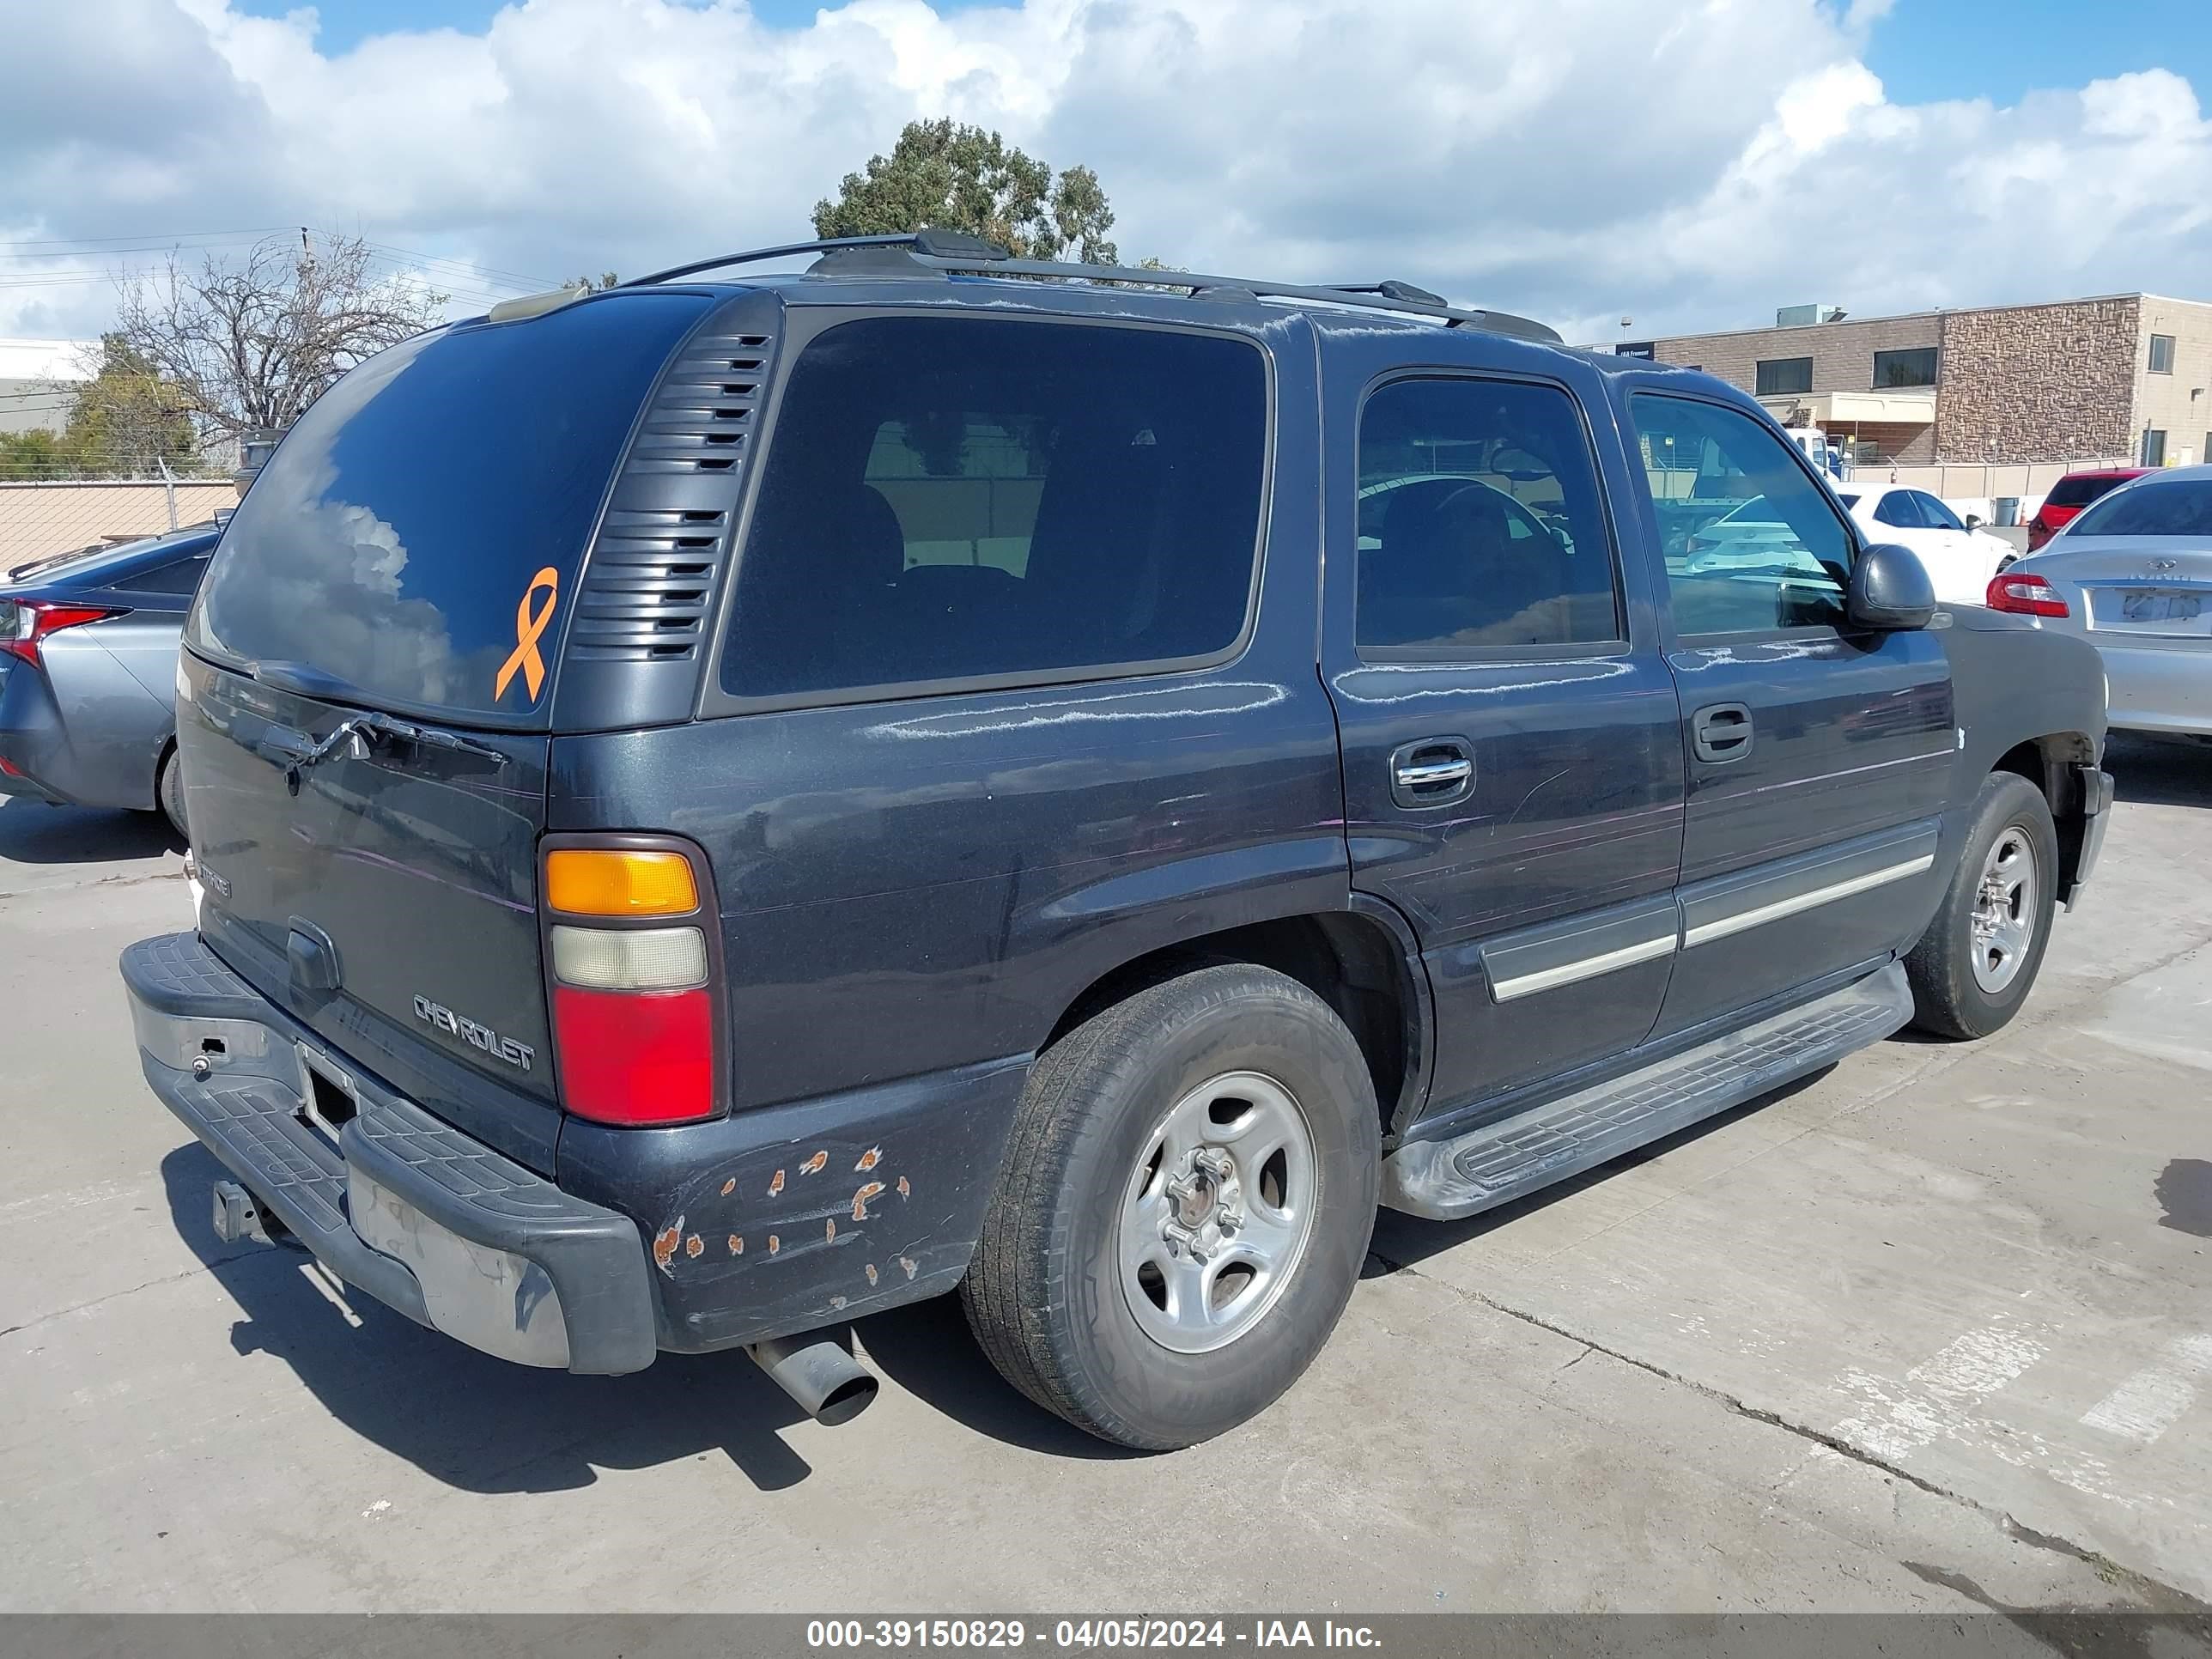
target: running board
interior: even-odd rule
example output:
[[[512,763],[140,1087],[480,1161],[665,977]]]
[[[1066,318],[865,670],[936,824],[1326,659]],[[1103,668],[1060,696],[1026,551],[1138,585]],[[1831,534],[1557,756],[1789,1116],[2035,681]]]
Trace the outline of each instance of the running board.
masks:
[[[1382,1202],[1389,1207],[1437,1219],[1462,1218],[1510,1201],[1745,1103],[1889,1036],[1911,1018],[1912,1000],[1902,964],[1893,963],[1848,987],[1628,1074],[1449,1139],[1408,1141],[1389,1156],[1382,1169]]]

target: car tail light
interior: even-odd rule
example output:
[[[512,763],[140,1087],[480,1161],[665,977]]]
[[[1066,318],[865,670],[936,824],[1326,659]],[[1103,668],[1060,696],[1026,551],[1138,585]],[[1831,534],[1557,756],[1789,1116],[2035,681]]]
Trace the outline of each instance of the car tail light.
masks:
[[[543,863],[548,969],[561,1095],[568,1112],[599,1122],[635,1127],[693,1121],[713,1115],[717,1106],[712,913],[695,855],[685,849],[616,846],[551,848]]]
[[[123,614],[116,608],[70,605],[42,601],[0,601],[0,648],[33,664],[40,663],[39,646],[45,638],[60,629]]]
[[[1984,600],[1988,609],[2027,616],[2063,618],[2070,615],[2066,601],[2044,577],[2014,569],[1999,573],[1989,583]]]

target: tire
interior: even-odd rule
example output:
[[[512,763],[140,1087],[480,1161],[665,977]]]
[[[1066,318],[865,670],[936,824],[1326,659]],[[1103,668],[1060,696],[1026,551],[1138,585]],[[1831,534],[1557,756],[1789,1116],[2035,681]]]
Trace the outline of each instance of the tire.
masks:
[[[1009,1382],[1036,1403],[1100,1438],[1135,1449],[1172,1450],[1216,1437],[1260,1413],[1302,1375],[1333,1330],[1358,1279],[1375,1222],[1380,1156],[1380,1121],[1371,1079],[1358,1046],[1339,1017],[1302,984],[1272,970],[1242,963],[1207,967],[1138,991],[1072,1030],[1039,1056],[1025,1089],[962,1296],[969,1322],[985,1353]],[[1200,1214],[1199,1251],[1163,1251]],[[1266,1274],[1239,1255],[1265,1249],[1279,1269]],[[1222,1237],[1222,1216],[1244,1226]],[[1169,1271],[1184,1299],[1171,1303]]]
[[[176,835],[189,842],[180,763],[178,751],[173,744],[162,758],[157,773],[156,798],[159,810]]]
[[[2041,791],[2014,774],[1997,773],[1984,780],[1975,800],[1972,825],[1958,866],[1928,930],[1905,960],[1915,1003],[1914,1024],[1923,1031],[1957,1041],[1987,1036],[2012,1020],[2034,983],[2050,935],[2060,870],[2057,842],[2050,807]],[[2006,902],[1983,903],[1984,879],[1995,874],[1999,887],[2021,875],[2024,860],[2027,889],[2014,889]]]
[[[2001,574],[2017,562],[2020,556],[2008,554],[2000,558],[1995,568],[1995,574]]]

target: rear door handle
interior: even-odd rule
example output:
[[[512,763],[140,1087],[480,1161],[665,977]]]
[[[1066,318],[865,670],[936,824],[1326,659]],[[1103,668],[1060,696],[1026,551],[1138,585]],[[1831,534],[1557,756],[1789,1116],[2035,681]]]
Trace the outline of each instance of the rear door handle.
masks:
[[[1390,759],[1392,797],[1401,807],[1421,808],[1451,805],[1465,799],[1472,791],[1475,772],[1469,746],[1462,738],[1435,738],[1399,746]]]
[[[1739,760],[1752,751],[1754,727],[1750,708],[1741,702],[1708,706],[1695,712],[1692,722],[1692,747],[1698,759],[1714,764]]]

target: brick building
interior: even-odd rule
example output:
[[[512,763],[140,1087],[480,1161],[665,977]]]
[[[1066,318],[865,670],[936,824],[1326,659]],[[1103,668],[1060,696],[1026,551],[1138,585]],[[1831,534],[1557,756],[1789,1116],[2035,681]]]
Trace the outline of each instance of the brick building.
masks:
[[[2043,304],[1954,309],[1863,319],[1812,306],[1780,312],[1776,327],[1664,338],[1615,348],[1660,362],[1698,367],[1750,392],[1786,423],[1822,427],[1859,465],[2023,467],[2100,461],[2159,465],[2212,459],[2212,303],[2135,293]]]

